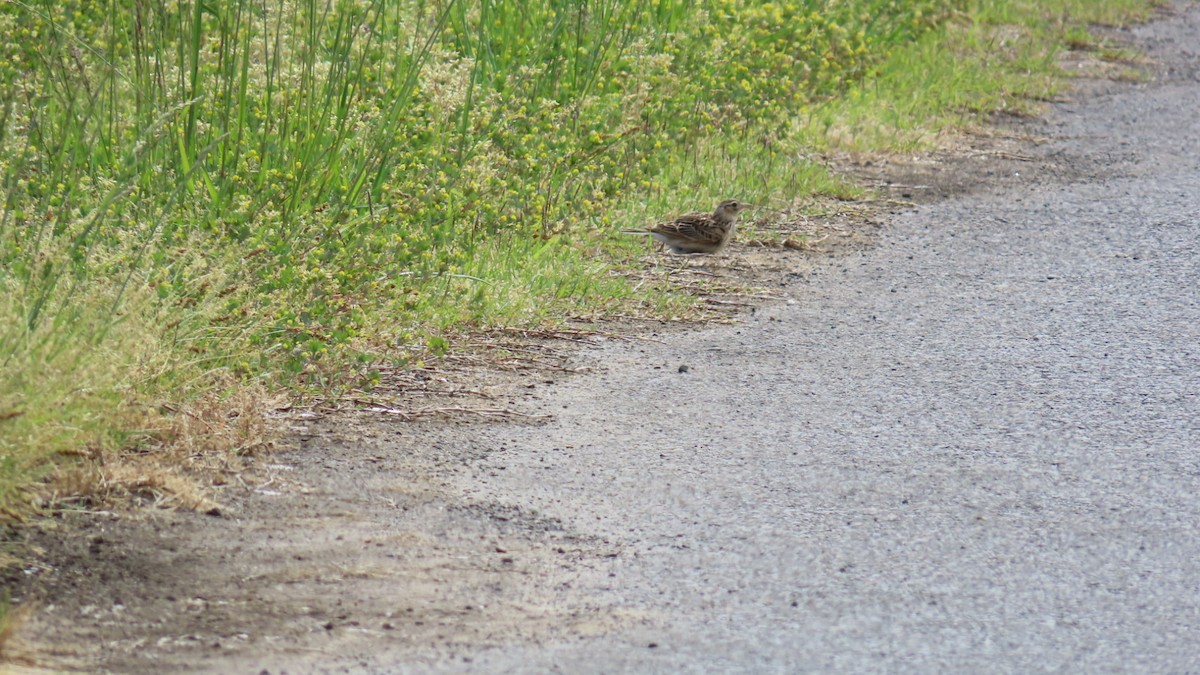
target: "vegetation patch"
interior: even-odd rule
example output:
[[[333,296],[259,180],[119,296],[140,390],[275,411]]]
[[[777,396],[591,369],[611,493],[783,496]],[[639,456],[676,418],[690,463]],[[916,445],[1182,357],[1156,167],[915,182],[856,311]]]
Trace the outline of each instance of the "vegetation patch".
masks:
[[[820,193],[851,198],[860,192],[824,168],[821,152],[909,152],[993,110],[1030,111],[1059,86],[1056,58],[1065,45],[1087,41],[1086,24],[1143,18],[1151,3],[1131,0],[879,0],[772,2],[753,0],[261,0],[224,3],[14,0],[0,4],[0,508],[14,518],[37,502],[84,506],[111,493],[135,494],[169,505],[211,508],[185,485],[192,470],[219,474],[270,441],[260,422],[272,391],[302,392],[378,381],[380,364],[395,368],[447,351],[453,335],[504,326],[535,327],[608,312],[645,316],[677,314],[690,300],[622,274],[645,244],[616,232],[734,196],[772,211]]]

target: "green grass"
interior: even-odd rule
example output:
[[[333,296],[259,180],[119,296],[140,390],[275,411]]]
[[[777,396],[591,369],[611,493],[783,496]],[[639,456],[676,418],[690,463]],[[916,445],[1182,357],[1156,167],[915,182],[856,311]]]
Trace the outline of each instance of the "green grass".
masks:
[[[810,158],[826,150],[907,152],[994,109],[1029,109],[1060,86],[1054,60],[1065,43],[1084,39],[1086,22],[1118,22],[1146,16],[1147,2],[1062,0],[871,0],[775,2],[752,0],[422,0],[169,2],[10,0],[0,3],[0,509],[13,514],[28,507],[29,486],[65,462],[102,460],[107,454],[142,447],[166,424],[160,404],[218,395],[236,381],[315,390],[370,376],[372,362],[412,359],[447,348],[448,337],[497,325],[537,325],[609,311],[673,314],[685,300],[632,285],[616,271],[645,244],[615,231],[733,196],[770,207],[813,194],[854,195],[856,190]]]
[[[989,113],[1004,112],[1020,115],[1035,114],[1043,102],[1056,96],[1068,81],[1058,67],[1058,58],[1066,48],[1093,48],[1098,45],[1087,27],[1146,19],[1157,2],[1065,0],[1038,3],[1027,0],[976,0],[966,3],[946,21],[919,38],[896,47],[867,77],[849,84],[840,96],[805,107],[793,121],[793,132],[807,147],[865,152],[900,152],[932,147],[943,134],[978,125]],[[1133,57],[1126,52],[1119,52],[1126,61]]]

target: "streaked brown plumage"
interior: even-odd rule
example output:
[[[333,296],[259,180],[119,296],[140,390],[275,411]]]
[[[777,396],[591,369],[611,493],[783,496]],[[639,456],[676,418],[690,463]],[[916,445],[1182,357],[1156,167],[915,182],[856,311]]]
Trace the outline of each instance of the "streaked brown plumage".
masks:
[[[712,213],[695,212],[682,215],[671,221],[662,223],[648,230],[631,230],[626,232],[635,233],[648,233],[668,247],[674,254],[715,254],[720,252],[728,243],[734,230],[739,213],[750,206],[737,200],[725,200],[720,203]]]

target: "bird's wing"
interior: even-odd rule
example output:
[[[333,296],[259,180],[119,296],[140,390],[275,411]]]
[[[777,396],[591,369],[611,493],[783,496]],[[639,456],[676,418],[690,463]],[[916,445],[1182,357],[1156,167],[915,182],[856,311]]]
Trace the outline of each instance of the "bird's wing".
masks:
[[[700,243],[718,244],[725,235],[726,228],[715,222],[709,214],[701,213],[691,213],[680,216],[676,220],[658,225],[652,231]]]

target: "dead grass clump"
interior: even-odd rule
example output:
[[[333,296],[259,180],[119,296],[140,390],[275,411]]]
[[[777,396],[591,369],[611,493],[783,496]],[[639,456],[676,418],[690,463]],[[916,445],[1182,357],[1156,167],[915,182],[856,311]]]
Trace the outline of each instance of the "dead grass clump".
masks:
[[[279,434],[266,415],[276,405],[261,386],[237,384],[185,404],[167,404],[124,411],[137,416],[139,432],[129,434],[129,442],[122,447],[90,449],[80,462],[61,465],[51,474],[34,501],[43,508],[111,508],[126,504],[217,513],[222,509],[214,494],[215,489],[239,480],[248,467],[246,458],[273,447]]]
[[[278,407],[279,402],[271,397],[261,385],[238,384],[227,388],[221,394],[210,394],[188,404],[179,406],[163,405],[160,414],[169,421],[169,426],[163,436],[163,446],[177,453],[186,454],[193,463],[244,457],[270,447],[277,435],[267,416],[268,412]]]
[[[34,609],[29,605],[12,606],[10,598],[6,595],[0,598],[0,667],[29,667],[35,665],[35,661],[27,649],[16,636],[22,625],[31,617]]]

